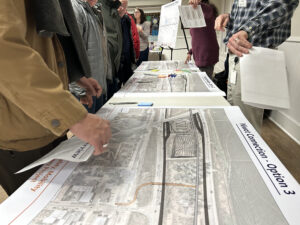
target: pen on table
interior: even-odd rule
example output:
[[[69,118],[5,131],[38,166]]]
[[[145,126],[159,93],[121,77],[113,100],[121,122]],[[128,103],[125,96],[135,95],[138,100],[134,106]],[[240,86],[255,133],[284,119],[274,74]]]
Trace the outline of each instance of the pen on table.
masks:
[[[108,104],[115,105],[120,105],[133,104],[138,104],[138,102],[113,102]]]
[[[135,83],[153,83],[153,81],[138,81]]]
[[[156,78],[157,74],[145,73],[144,74],[144,75],[151,76],[155,76]]]

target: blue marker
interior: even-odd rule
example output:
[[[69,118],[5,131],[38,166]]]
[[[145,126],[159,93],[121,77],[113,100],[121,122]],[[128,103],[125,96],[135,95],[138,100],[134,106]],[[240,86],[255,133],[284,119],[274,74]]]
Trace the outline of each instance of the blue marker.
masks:
[[[139,105],[138,106],[146,107],[153,106],[153,103],[151,102],[141,102],[137,104]]]

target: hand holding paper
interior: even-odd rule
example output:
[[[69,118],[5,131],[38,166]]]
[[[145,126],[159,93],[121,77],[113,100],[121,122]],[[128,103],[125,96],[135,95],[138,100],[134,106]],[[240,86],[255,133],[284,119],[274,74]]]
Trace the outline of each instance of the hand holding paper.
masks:
[[[253,47],[249,53],[240,58],[241,82],[241,87],[242,99],[245,103],[259,108],[270,109],[277,109],[290,108],[288,83],[287,76],[285,58],[284,53],[281,51],[258,47]]]

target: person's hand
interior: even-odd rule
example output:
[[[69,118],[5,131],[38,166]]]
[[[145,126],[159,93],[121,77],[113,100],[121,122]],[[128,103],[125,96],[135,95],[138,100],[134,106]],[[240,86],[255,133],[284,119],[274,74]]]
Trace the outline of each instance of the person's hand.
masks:
[[[190,55],[188,52],[187,57],[185,61],[185,65],[186,64],[190,61],[191,61],[191,53]]]
[[[232,35],[227,44],[227,46],[230,52],[238,56],[238,57],[242,57],[244,53],[245,54],[248,54],[250,49],[252,48],[252,44],[247,40],[248,38],[248,33],[242,30]]]
[[[220,31],[225,31],[225,28],[229,20],[229,14],[222,14],[218,16],[215,21],[215,30]]]
[[[121,19],[125,14],[126,12],[126,9],[122,6],[121,5],[118,9],[118,13]]]
[[[111,137],[111,131],[109,122],[93,114],[88,113],[86,117],[82,120],[71,127],[70,130],[72,133],[80,139],[88,143],[93,146],[94,146],[94,155],[99,155],[104,152],[104,148],[103,145],[107,144],[109,140]]]
[[[192,5],[194,7],[192,8],[197,8],[197,7],[201,1],[199,0],[189,0],[188,4]]]
[[[91,108],[93,105],[93,99],[91,95],[87,95],[83,96],[80,96],[80,102],[83,104],[88,105],[88,108]]]
[[[92,96],[97,96],[97,98],[100,97],[101,93],[102,93],[102,89],[98,82],[98,81],[93,78],[89,78],[83,77],[81,79],[77,81],[77,84],[83,88],[87,89],[86,90],[86,94]]]
[[[136,25],[138,32],[142,32],[143,30],[141,25]]]

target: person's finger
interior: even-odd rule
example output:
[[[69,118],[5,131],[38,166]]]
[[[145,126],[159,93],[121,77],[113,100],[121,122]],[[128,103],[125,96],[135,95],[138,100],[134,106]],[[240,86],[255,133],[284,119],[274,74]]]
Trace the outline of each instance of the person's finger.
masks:
[[[238,57],[242,57],[243,56],[242,52],[241,52],[234,46],[229,42],[228,42],[227,46],[231,53],[232,53],[238,56]]]
[[[222,31],[225,31],[225,28],[229,20],[229,18],[227,17],[223,19],[221,25]]]
[[[105,129],[103,137],[103,144],[107,144],[109,141],[112,135],[110,127],[110,123],[109,122],[105,120],[105,124],[104,125]]]
[[[93,99],[91,95],[87,95],[88,108],[92,108],[93,104]]]
[[[235,38],[231,38],[231,40],[230,40],[232,45],[240,52],[244,54],[248,54],[249,52],[249,48],[250,50],[251,44],[245,39],[244,38],[244,37],[239,38],[237,37],[233,37]]]
[[[248,50],[248,46],[249,48],[248,42],[245,38],[241,36],[242,37],[236,36],[235,35],[233,36],[229,39],[230,44],[235,48],[244,53],[248,53],[249,52]],[[250,45],[251,47],[251,44]]]
[[[222,27],[221,26],[221,19],[222,18],[218,17],[215,22],[215,30],[219,31],[223,31]]]
[[[241,46],[247,49],[251,49],[252,48],[252,44],[250,42],[243,38],[238,38],[239,44]]]
[[[86,77],[82,77],[77,83],[82,87],[86,89],[87,94],[94,96],[96,96],[96,92],[93,86],[90,82]]]
[[[88,102],[86,96],[82,97],[80,97],[80,103],[83,104],[88,104]]]
[[[98,99],[101,95],[103,90],[101,86],[99,86],[99,89],[97,91],[97,97]]]
[[[108,129],[106,138],[105,143],[108,143],[112,136],[111,130],[109,127]]]
[[[215,30],[220,31],[225,31],[225,28],[227,24],[229,21],[229,17],[226,15],[221,15],[217,17],[215,21]]]
[[[187,64],[189,60],[189,56],[188,55],[185,61],[185,64]]]
[[[96,146],[94,146],[94,150],[93,155],[97,156],[103,153],[104,151],[103,146],[100,142],[100,144]]]
[[[90,81],[96,93],[95,96],[100,97],[100,96],[102,92],[102,88],[98,82],[98,81],[92,78],[89,78]]]
[[[198,4],[197,0],[190,0],[189,2],[190,6],[191,4],[193,8],[197,8],[197,4],[198,6],[197,2]]]

